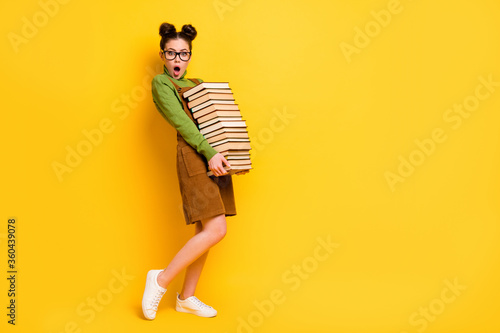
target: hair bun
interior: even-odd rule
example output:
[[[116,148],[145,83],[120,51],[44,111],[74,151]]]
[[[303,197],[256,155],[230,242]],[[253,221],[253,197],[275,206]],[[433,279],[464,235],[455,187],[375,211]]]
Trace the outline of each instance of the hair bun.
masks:
[[[159,32],[160,36],[164,37],[165,36],[171,34],[176,33],[176,29],[174,25],[165,22],[160,25]]]
[[[195,28],[190,24],[185,24],[187,25],[183,25],[181,32],[183,34],[191,40],[194,40],[197,35],[197,32]]]

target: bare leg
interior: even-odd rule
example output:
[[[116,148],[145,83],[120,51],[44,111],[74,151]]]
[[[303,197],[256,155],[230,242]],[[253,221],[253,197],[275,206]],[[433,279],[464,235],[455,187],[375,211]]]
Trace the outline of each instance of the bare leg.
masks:
[[[203,225],[202,230],[194,235],[175,256],[170,263],[158,276],[158,283],[161,287],[166,288],[174,278],[178,274],[185,268],[199,258],[213,246],[223,239],[226,233],[226,222],[225,215],[221,214],[201,222]]]
[[[183,288],[179,296],[181,300],[182,300],[194,295],[196,287],[200,277],[203,268],[208,255],[209,250],[202,254],[202,255],[186,268],[186,272],[184,280]],[[197,234],[203,230],[203,226],[202,226],[201,222],[197,222],[195,234]]]

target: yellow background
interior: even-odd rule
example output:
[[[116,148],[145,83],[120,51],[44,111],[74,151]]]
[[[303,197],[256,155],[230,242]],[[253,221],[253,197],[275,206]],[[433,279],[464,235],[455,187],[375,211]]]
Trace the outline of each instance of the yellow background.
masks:
[[[44,9],[39,1],[4,1],[1,8],[2,102],[1,276],[7,275],[7,218],[17,218],[17,326],[7,325],[7,279],[1,278],[2,328],[14,332],[288,332],[399,333],[428,332],[498,332],[499,286],[500,87],[496,87],[455,130],[443,117],[448,109],[474,95],[481,78],[500,82],[500,4],[497,0],[459,1],[291,1],[263,0],[177,1],[71,1]],[[228,218],[228,236],[211,251],[197,291],[199,298],[220,311],[214,320],[174,312],[174,296],[181,289],[182,276],[177,277],[162,300],[156,321],[144,321],[140,308],[146,272],[164,267],[195,230],[184,225],[175,169],[175,132],[154,108],[148,87],[153,73],[160,73],[158,25],[166,20],[180,27],[191,22],[198,31],[187,76],[230,83],[248,125],[253,147],[254,171],[234,178],[238,215]],[[436,127],[447,136],[418,167],[390,189],[385,173],[397,173],[401,158],[422,157],[414,140],[428,140]],[[60,182],[52,163],[65,163],[68,145],[72,150],[88,142],[83,131],[96,130],[104,120],[111,128],[91,150]],[[362,44],[356,31],[363,30],[371,27],[369,43],[347,58],[340,46]],[[13,34],[22,35],[24,25],[37,19],[38,29],[16,47],[10,42]],[[385,26],[377,25],[373,14],[397,5],[398,11]],[[331,253],[321,250],[318,238],[339,244]],[[428,308],[438,314],[427,320],[417,313]],[[447,284],[456,282],[466,290],[452,291]],[[120,282],[115,275],[125,272],[126,278]],[[90,307],[91,299],[97,299],[97,308]],[[269,305],[280,294],[280,304]]]

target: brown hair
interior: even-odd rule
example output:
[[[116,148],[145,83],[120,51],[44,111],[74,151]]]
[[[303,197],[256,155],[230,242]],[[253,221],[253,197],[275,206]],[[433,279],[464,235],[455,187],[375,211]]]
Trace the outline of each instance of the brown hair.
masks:
[[[181,31],[177,31],[174,25],[165,22],[160,25],[159,30],[159,35],[161,36],[160,45],[161,50],[163,50],[167,42],[172,39],[182,39],[188,43],[190,51],[192,48],[192,40],[194,40],[197,35],[197,31],[191,24],[183,25]]]

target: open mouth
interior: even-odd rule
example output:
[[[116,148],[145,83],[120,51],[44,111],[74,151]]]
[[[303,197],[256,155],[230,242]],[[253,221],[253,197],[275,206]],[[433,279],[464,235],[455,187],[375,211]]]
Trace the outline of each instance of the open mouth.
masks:
[[[179,66],[176,66],[173,68],[174,72],[174,76],[178,76],[179,75],[181,70]]]

